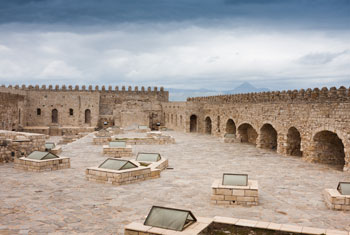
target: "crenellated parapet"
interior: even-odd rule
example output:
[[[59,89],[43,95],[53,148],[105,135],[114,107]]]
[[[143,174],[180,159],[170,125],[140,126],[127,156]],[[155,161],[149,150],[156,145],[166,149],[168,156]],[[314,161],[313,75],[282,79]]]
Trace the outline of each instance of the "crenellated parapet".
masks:
[[[168,91],[165,91],[163,87],[157,88],[159,87],[153,87],[153,89],[150,87],[145,88],[143,85],[140,90],[138,86],[133,87],[131,86],[126,87],[122,85],[121,89],[117,86],[114,87],[110,85],[108,87],[104,85],[100,87],[97,84],[94,88],[92,85],[87,86],[83,85],[84,86],[75,85],[74,87],[71,85],[47,85],[49,86],[44,85],[38,86],[40,85],[20,85],[22,86],[16,85],[15,86],[11,85],[6,86],[1,84],[0,89],[5,90],[13,91],[17,90],[28,91],[76,91],[83,92],[81,91],[92,92],[117,92],[140,93],[168,93]]]
[[[329,90],[326,86],[321,89],[317,88],[304,90],[304,89],[299,90],[277,91],[268,92],[252,93],[241,94],[223,95],[200,97],[192,97],[187,99],[188,102],[207,103],[266,103],[289,102],[343,102],[347,101],[350,102],[350,88],[346,89],[344,86],[338,87],[340,88],[332,87]]]

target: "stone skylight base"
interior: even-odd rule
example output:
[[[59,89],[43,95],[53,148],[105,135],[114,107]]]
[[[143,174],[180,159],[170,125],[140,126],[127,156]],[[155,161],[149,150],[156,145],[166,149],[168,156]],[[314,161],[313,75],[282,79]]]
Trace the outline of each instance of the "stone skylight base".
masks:
[[[61,157],[53,159],[43,160],[38,160],[30,159],[23,157],[16,159],[15,157],[14,162],[14,168],[29,171],[36,172],[51,171],[63,169],[70,168],[70,158],[65,157]]]
[[[58,145],[53,148],[48,151],[53,154],[58,155],[62,152],[62,147]]]
[[[323,193],[324,197],[327,207],[334,210],[338,210],[349,211],[350,209],[350,195],[343,195],[336,189],[325,189]]]
[[[132,149],[130,145],[128,145],[125,147],[111,147],[108,145],[104,145],[103,148],[103,154],[104,154],[111,157],[115,158],[132,157]]]
[[[90,167],[86,169],[86,179],[89,181],[117,185],[121,185],[135,183],[150,179],[160,178],[160,172],[165,169],[168,165],[168,159],[163,159],[157,162],[151,163],[147,166],[140,166],[140,163],[133,160],[129,160],[140,167],[124,170],[113,170],[95,167]]]
[[[212,194],[211,199],[212,203],[220,205],[224,205],[233,206],[237,205],[248,206],[254,206],[258,205],[258,182],[255,180],[248,180],[248,186],[236,186],[222,185],[222,180],[216,180],[212,185]]]

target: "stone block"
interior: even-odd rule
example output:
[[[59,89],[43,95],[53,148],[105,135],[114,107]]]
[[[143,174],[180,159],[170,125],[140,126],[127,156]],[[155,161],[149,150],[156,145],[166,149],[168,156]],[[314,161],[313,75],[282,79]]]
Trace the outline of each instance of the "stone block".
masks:
[[[226,200],[224,195],[212,195],[211,198],[211,200]]]
[[[221,195],[232,195],[232,190],[223,188],[217,188],[216,190],[216,194]],[[244,192],[243,190],[243,194],[244,196]]]

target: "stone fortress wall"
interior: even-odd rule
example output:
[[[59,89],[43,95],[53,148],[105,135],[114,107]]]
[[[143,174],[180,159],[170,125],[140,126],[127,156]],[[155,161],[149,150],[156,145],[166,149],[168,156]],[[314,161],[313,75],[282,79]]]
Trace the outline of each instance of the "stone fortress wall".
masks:
[[[179,131],[204,133],[216,136],[223,137],[228,133],[233,134],[235,142],[246,142],[255,145],[259,148],[270,149],[284,155],[290,155],[299,157],[307,161],[334,165],[336,167],[345,171],[350,171],[350,90],[344,87],[336,88],[313,89],[276,92],[269,92],[189,98],[186,102],[163,103],[163,114],[165,118],[165,125],[169,128]]]
[[[6,130],[27,131],[53,135],[61,135],[76,132],[92,131],[96,128],[111,126],[127,127],[135,124],[148,126],[154,130],[157,124],[179,131],[204,133],[219,137],[231,134],[232,142],[246,142],[255,145],[259,148],[270,149],[284,155],[296,156],[310,162],[329,164],[346,171],[350,171],[350,91],[344,87],[300,90],[276,92],[270,92],[190,98],[185,102],[169,102],[169,93],[162,88],[137,88],[125,87],[119,88],[83,86],[60,86],[33,86],[0,86],[0,128]]]
[[[5,130],[17,130],[22,123],[23,123],[24,107],[24,96],[20,94],[15,94],[9,93],[5,92],[7,93],[0,93],[0,129]]]
[[[152,88],[148,87],[147,90],[142,86],[140,90],[136,86],[133,91],[130,85],[127,90],[123,85],[120,91],[118,87],[115,88],[102,86],[100,90],[98,86],[93,87],[79,86],[45,86],[11,86],[5,87],[3,84],[0,88],[1,99],[0,104],[1,112],[0,121],[1,129],[21,131],[21,130],[53,135],[62,135],[76,129],[76,132],[82,132],[93,131],[96,127],[115,126],[126,127],[135,124],[151,126],[156,126],[157,122],[162,122],[161,115],[161,102],[168,102],[168,92],[161,87],[159,91],[157,87]],[[103,124],[107,121],[107,125]]]

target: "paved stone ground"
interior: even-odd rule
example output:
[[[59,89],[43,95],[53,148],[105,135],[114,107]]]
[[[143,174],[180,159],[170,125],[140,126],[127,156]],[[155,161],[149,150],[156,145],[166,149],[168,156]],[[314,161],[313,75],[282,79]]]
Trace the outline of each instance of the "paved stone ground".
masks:
[[[176,138],[177,144],[171,145],[145,145],[133,146],[133,152],[144,151],[159,152],[168,159],[172,170],[166,170],[161,173],[161,178],[123,186],[115,186],[85,181],[85,169],[90,166],[98,166],[105,158],[102,154],[102,146],[92,145],[92,134],[65,146],[61,155],[71,157],[71,169],[41,173],[32,173],[13,169],[13,164],[0,165],[0,234],[34,234],[61,233],[122,234],[124,226],[132,221],[143,222],[152,205],[158,205],[190,209],[196,216],[211,217],[215,215],[293,224],[325,228],[331,228],[350,231],[350,212],[332,211],[326,208],[321,192],[325,188],[335,188],[339,180],[350,180],[350,175],[323,165],[307,163],[297,158],[281,156],[273,152],[257,149],[253,146],[242,144],[228,144],[215,137],[202,135],[168,132]],[[211,185],[214,180],[221,178],[223,172],[248,173],[250,178],[259,180],[259,189],[260,205],[255,207],[236,207],[232,208],[210,204]]]

